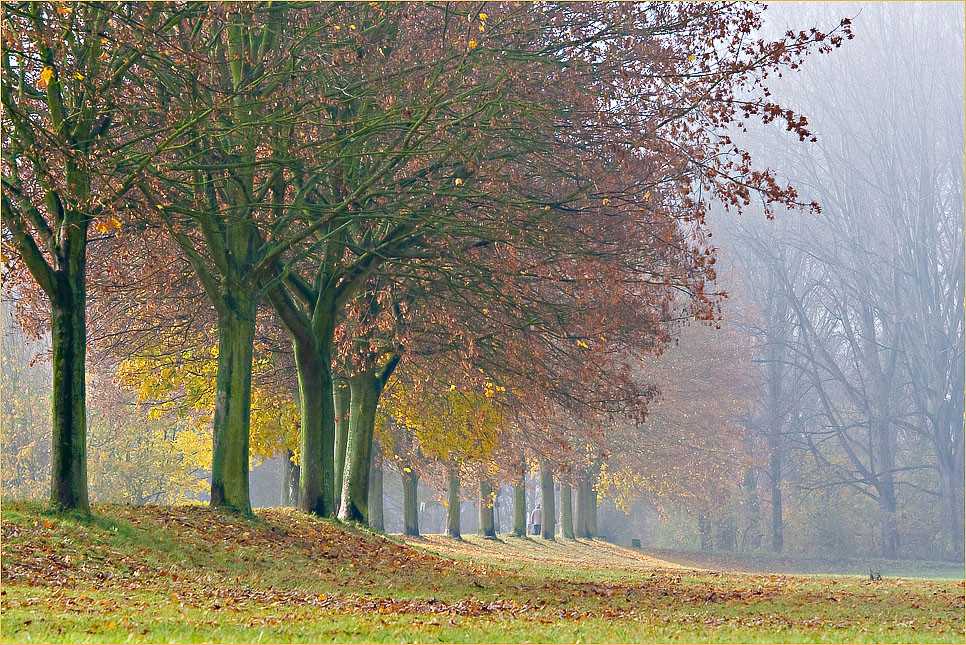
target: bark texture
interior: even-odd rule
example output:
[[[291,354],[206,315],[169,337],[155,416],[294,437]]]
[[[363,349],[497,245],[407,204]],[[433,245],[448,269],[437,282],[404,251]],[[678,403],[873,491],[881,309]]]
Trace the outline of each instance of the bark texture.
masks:
[[[349,409],[348,435],[345,472],[342,484],[339,518],[346,521],[366,522],[368,517],[368,495],[370,463],[376,411],[378,403],[379,389],[378,380],[373,371],[359,373],[349,379],[351,398]]]
[[[83,261],[70,274],[58,273],[56,294],[51,303],[51,330],[53,379],[52,406],[51,505],[60,510],[78,509],[89,512],[86,459],[86,281]]]
[[[446,535],[455,538],[461,538],[461,521],[460,482],[459,475],[455,468],[450,468],[448,472],[447,483],[447,505],[446,528]]]
[[[344,459],[345,473],[339,489],[341,497],[339,516],[342,520],[368,522],[368,497],[371,456],[375,426],[375,421],[379,398],[400,359],[398,353],[385,366],[362,371],[349,379],[349,411],[347,448]]]
[[[251,398],[251,380],[255,323],[255,308],[252,302],[237,297],[231,305],[220,313],[218,319],[218,364],[216,384],[216,398],[213,419],[213,444],[211,482],[211,506],[247,514],[251,513],[249,489],[249,441]]]
[[[300,460],[301,464],[299,509],[323,517],[334,516],[334,403],[332,391],[331,364],[329,352],[322,350],[314,340],[300,340],[296,338],[293,342],[299,383],[301,446]]]
[[[370,477],[369,500],[368,499],[369,513],[369,525],[373,530],[384,531],[384,509],[383,486],[384,472],[379,443],[374,443],[372,451],[372,467]]]
[[[488,481],[481,479],[479,493],[480,493],[479,504],[479,524],[478,535],[489,538],[495,538],[496,534],[494,522],[494,497],[492,484]]]
[[[409,466],[404,466],[401,472],[401,476],[403,488],[403,505],[404,535],[411,536],[419,536],[417,492],[418,492],[418,476],[414,469]]]
[[[514,521],[513,534],[518,537],[524,537],[526,534],[527,518],[526,497],[526,490],[523,478],[514,485]]]
[[[334,452],[334,481],[336,497],[335,502],[335,510],[338,514],[341,503],[341,494],[345,471],[349,426],[350,390],[349,383],[344,379],[333,379],[335,427]]]
[[[561,482],[560,495],[560,510],[561,532],[563,538],[574,539],[575,535],[573,519],[572,492],[571,486],[565,482]]]
[[[556,513],[554,495],[554,486],[553,473],[548,462],[541,460],[540,467],[540,476],[542,507],[543,505],[542,516],[541,536],[546,539],[554,541],[555,531]]]

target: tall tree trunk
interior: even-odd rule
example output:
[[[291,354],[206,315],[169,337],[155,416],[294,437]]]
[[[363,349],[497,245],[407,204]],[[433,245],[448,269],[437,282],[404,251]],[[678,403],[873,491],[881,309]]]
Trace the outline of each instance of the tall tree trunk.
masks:
[[[291,490],[290,486],[291,476],[291,471],[293,467],[291,450],[284,450],[281,457],[282,465],[281,473],[280,500],[281,507],[287,507],[291,505]]]
[[[700,547],[701,551],[708,551],[712,550],[712,534],[711,521],[709,515],[705,512],[700,512],[697,517],[698,531],[700,542]]]
[[[760,550],[762,539],[760,509],[757,485],[757,474],[755,469],[746,468],[743,476],[744,512],[744,523],[741,541],[741,550]]]
[[[369,524],[370,528],[380,531],[384,531],[383,485],[384,472],[381,451],[378,443],[374,443],[372,451],[372,468],[370,476],[369,498],[368,502],[369,514]]]
[[[297,508],[299,507],[300,492],[300,479],[301,467],[297,464],[293,464],[290,471],[290,481],[289,485],[290,493],[290,500],[291,506]]]
[[[344,378],[333,379],[335,427],[334,456],[335,510],[338,514],[341,505],[341,495],[344,484],[345,467],[348,441],[350,401],[351,397],[349,384]]]
[[[560,495],[560,503],[561,509],[560,516],[562,537],[570,539],[574,539],[575,535],[573,520],[572,493],[571,486],[566,482],[561,482]]]
[[[773,450],[769,460],[770,489],[771,495],[772,517],[771,523],[772,551],[775,553],[781,553],[783,549],[783,518],[781,482],[781,455],[777,450]]]
[[[401,476],[403,488],[403,505],[404,535],[411,536],[419,536],[417,495],[418,489],[418,475],[414,469],[409,466],[404,466],[401,471]]]
[[[478,534],[483,537],[496,538],[496,533],[494,523],[494,501],[493,488],[490,482],[485,480],[481,480],[479,490],[480,494],[479,501],[479,523]]]
[[[348,446],[346,456],[346,468],[342,490],[342,498],[339,516],[342,520],[363,522],[367,521],[368,483],[375,418],[379,394],[379,383],[374,371],[366,371],[353,376],[348,380],[351,394],[349,415]]]
[[[596,472],[587,483],[587,530],[589,538],[594,539],[599,538],[598,523],[598,495],[596,487],[596,482],[597,476]]]
[[[51,329],[53,384],[52,409],[51,492],[50,500],[52,507],[63,510],[76,509],[89,512],[86,457],[86,280],[84,251],[76,263],[72,257],[69,272],[57,272],[55,282],[56,291],[51,300]]]
[[[299,385],[300,423],[300,473],[299,509],[323,517],[335,516],[336,503],[335,460],[335,406],[333,390],[332,355],[337,308],[334,291],[330,289],[318,294],[311,315],[307,317],[295,305],[285,290],[280,287],[268,291],[269,299],[280,320],[284,323],[292,338]],[[337,489],[341,494],[341,481]]]
[[[541,536],[546,539],[554,541],[556,516],[554,494],[554,485],[553,474],[548,461],[542,460],[540,463],[540,478],[542,501],[542,517]]]
[[[578,481],[575,498],[574,528],[575,538],[581,538],[588,539],[592,537],[589,531],[588,512],[589,497],[587,491],[587,483],[585,478]]]
[[[964,553],[964,508],[966,504],[966,495],[964,495],[964,484],[966,484],[966,462],[961,458],[955,460],[946,458],[943,454],[937,461],[940,483],[940,496],[943,520],[942,527],[945,558],[952,560],[962,560]]]
[[[878,498],[878,512],[880,524],[881,555],[886,558],[893,558],[897,555],[899,544],[899,537],[896,516],[896,490],[893,472],[895,468],[893,433],[888,422],[875,421],[870,424],[875,444],[876,457],[879,473],[875,486]]]
[[[233,304],[218,316],[218,357],[215,406],[213,418],[213,444],[211,482],[211,506],[251,514],[249,488],[249,442],[253,348],[255,328],[255,304],[237,297]]]
[[[457,538],[461,538],[461,522],[460,484],[459,473],[455,467],[448,468],[447,487],[447,503],[446,534],[450,537]]]
[[[332,386],[330,352],[320,349],[315,341],[302,341],[296,337],[293,342],[299,385],[301,440],[299,509],[323,517],[334,516],[334,404]]]
[[[525,537],[527,524],[526,491],[525,480],[522,475],[520,480],[515,483],[513,488],[514,494],[514,521],[513,534],[518,537]]]

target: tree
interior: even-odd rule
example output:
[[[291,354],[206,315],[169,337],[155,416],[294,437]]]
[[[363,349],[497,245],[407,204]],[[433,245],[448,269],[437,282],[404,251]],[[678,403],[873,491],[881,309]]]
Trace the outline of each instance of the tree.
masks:
[[[902,498],[923,490],[921,471],[936,469],[939,481],[924,486],[944,507],[942,529],[948,553],[961,552],[960,466],[963,440],[959,369],[962,359],[962,243],[962,85],[957,68],[937,68],[931,63],[962,42],[961,11],[915,8],[894,15],[883,10],[863,14],[862,28],[875,36],[854,47],[859,65],[844,73],[821,63],[779,86],[809,111],[819,144],[809,149],[789,148],[773,137],[760,135],[772,151],[781,155],[784,175],[807,186],[823,209],[796,222],[778,221],[767,234],[745,228],[739,235],[761,264],[751,261],[749,271],[769,274],[768,291],[755,297],[777,298],[789,316],[777,359],[804,381],[809,393],[787,419],[799,421],[784,430],[786,438],[798,437],[816,465],[807,487],[848,486],[877,505],[878,548],[883,555],[894,556],[900,548]],[[909,52],[900,66],[879,67],[897,48]],[[918,444],[925,439],[933,445],[933,457],[926,460]],[[909,84],[896,83],[898,78],[913,79]]]
[[[219,360],[219,347],[212,344],[210,335],[200,335],[190,339],[179,333],[171,335],[158,334],[153,344],[142,347],[137,354],[119,364],[116,369],[116,377],[119,383],[134,393],[138,403],[143,404],[151,418],[177,419],[184,433],[193,435],[200,452],[199,465],[206,471],[212,471],[214,458],[212,438],[213,420],[217,409]],[[291,385],[279,369],[274,356],[261,343],[254,348],[253,370],[255,377],[250,406],[249,461],[270,458],[291,453],[298,445],[298,407],[290,392]],[[246,478],[250,465],[246,462]]]
[[[135,504],[156,503],[177,503],[194,498],[205,484],[201,477],[205,459],[210,450],[197,442],[191,428],[168,419],[151,418],[136,407],[130,393],[112,383],[113,368],[89,361],[87,388],[91,395],[88,407],[87,441],[90,500]],[[4,449],[2,455],[2,490],[4,495],[25,498],[37,498],[49,485],[51,458],[50,451],[50,399],[52,366],[48,363],[50,348],[41,342],[30,342],[23,333],[11,328],[16,324],[7,314],[5,305],[2,375],[0,379],[3,395],[0,401],[0,436]]]
[[[257,307],[263,295],[261,280],[293,238],[285,235],[286,222],[280,211],[285,186],[280,183],[283,169],[291,163],[288,146],[294,130],[315,114],[302,108],[315,97],[305,91],[306,67],[315,65],[306,40],[326,20],[326,8],[296,8],[285,5],[216,5],[173,8],[168,18],[181,45],[167,48],[163,66],[157,67],[165,93],[163,118],[177,119],[181,114],[198,114],[195,125],[174,154],[158,165],[153,179],[138,186],[146,204],[162,218],[170,234],[184,252],[219,319],[217,395],[213,419],[212,505],[250,513],[248,486],[248,443],[252,361]],[[302,480],[314,480],[313,462],[301,459]],[[303,488],[299,499],[303,507],[316,501]],[[313,444],[303,437],[302,450]]]
[[[19,289],[30,289],[23,272],[28,272],[49,303],[53,371],[51,478],[51,503],[55,508],[88,510],[86,399],[85,371],[86,359],[88,246],[92,229],[105,234],[119,225],[116,209],[148,163],[166,148],[177,128],[166,125],[144,131],[133,112],[120,109],[150,92],[130,76],[154,42],[154,33],[138,27],[159,22],[160,6],[106,3],[59,5],[51,3],[18,3],[5,7],[5,33],[2,48],[3,223],[5,248],[14,252],[21,273],[5,274],[6,280],[15,279]]]
[[[542,250],[575,238],[564,213],[591,210],[615,201],[614,209],[636,210],[662,178],[625,185],[595,180],[593,169],[606,171],[636,162],[650,175],[654,168],[631,152],[644,144],[636,127],[650,117],[659,126],[690,119],[695,106],[678,96],[670,113],[640,114],[626,89],[655,82],[652,70],[638,66],[634,43],[651,39],[661,30],[640,30],[640,23],[673,24],[685,41],[691,37],[681,25],[707,30],[711,38],[737,44],[754,23],[753,14],[629,10],[604,13],[569,9],[566,24],[540,9],[501,8],[501,16],[456,12],[487,34],[484,41],[445,38],[449,14],[424,5],[393,13],[376,12],[376,26],[357,35],[371,40],[384,58],[352,60],[343,75],[353,83],[353,98],[332,109],[336,121],[312,132],[305,148],[330,154],[333,173],[306,187],[306,204],[297,206],[314,220],[305,247],[294,248],[268,280],[272,304],[295,338],[300,377],[311,385],[306,391],[331,390],[331,352],[338,314],[379,268],[394,261],[408,265],[415,259],[436,260],[435,269],[452,269],[454,254],[432,254],[431,249],[487,249],[500,243]],[[748,173],[748,162],[724,162],[712,172],[693,161],[706,157],[704,148],[725,144],[697,135],[684,154],[671,155],[669,173],[685,172],[671,198],[682,214],[697,204],[686,196],[696,175],[725,200],[740,204],[750,185],[775,200],[794,201],[794,191],[779,187],[768,173]],[[736,113],[729,101],[731,87],[753,82],[745,76],[750,70],[790,63],[814,44],[839,40],[816,31],[776,43],[759,43],[739,67],[722,67],[705,58],[709,83],[718,88],[713,101],[705,94],[696,95],[720,105],[711,118],[727,120]],[[696,252],[685,261],[698,270],[686,277],[671,271],[661,276],[670,286],[679,278],[696,293],[695,309],[706,316],[711,306],[702,289],[709,255]],[[318,427],[324,461],[334,440],[328,394],[301,413],[305,427]],[[775,112],[775,105],[745,101],[743,111],[790,119],[792,130],[805,132],[792,113]],[[606,125],[577,120],[578,128],[561,128],[553,116],[593,113]],[[548,97],[546,105],[513,101],[519,95]],[[519,132],[507,135],[496,119],[518,122]],[[442,49],[426,61],[426,38]],[[751,174],[738,188],[729,174]],[[602,60],[590,43],[615,53]],[[621,107],[612,114],[600,106],[610,100]],[[669,137],[688,136],[688,130],[671,127]],[[597,31],[600,21],[614,24],[614,32]],[[554,155],[554,151],[589,150],[582,155]],[[380,97],[389,90],[394,98],[387,109]],[[585,40],[575,48],[570,36],[580,32]],[[560,158],[577,159],[573,165],[560,168]],[[303,437],[303,452],[318,453]],[[677,30],[661,46],[672,49]],[[699,206],[693,220],[699,226],[703,211]],[[436,141],[435,148],[421,149],[427,141]],[[667,156],[663,141],[656,146]]]

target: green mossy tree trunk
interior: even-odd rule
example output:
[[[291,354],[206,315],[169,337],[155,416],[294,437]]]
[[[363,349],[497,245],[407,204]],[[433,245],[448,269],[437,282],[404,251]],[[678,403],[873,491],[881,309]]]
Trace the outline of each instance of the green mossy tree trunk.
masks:
[[[335,403],[333,389],[332,357],[339,302],[333,289],[322,289],[297,301],[280,284],[268,291],[269,300],[278,317],[288,330],[292,338],[299,383],[301,448],[300,453],[301,471],[299,509],[323,517],[334,517],[336,513],[336,496],[341,493],[341,483],[335,481]],[[332,278],[331,267],[338,252],[328,245],[324,253],[325,259],[316,280],[320,284],[328,284]]]
[[[345,458],[345,473],[340,491],[341,495],[339,518],[345,521],[368,522],[368,496],[371,455],[379,397],[400,359],[399,355],[394,355],[384,367],[360,372],[349,379],[350,396],[347,447]]]
[[[710,517],[705,511],[698,514],[697,521],[699,541],[701,551],[711,551],[713,546],[712,533],[712,529]]]
[[[0,205],[4,244],[15,248],[20,261],[49,300],[51,319],[52,388],[51,405],[50,505],[55,509],[89,512],[86,441],[86,306],[88,233],[93,221],[106,217],[138,180],[147,162],[163,151],[152,133],[144,131],[135,137],[119,111],[148,50],[128,41],[120,49],[103,37],[117,15],[117,8],[103,3],[76,4],[68,8],[69,22],[51,19],[52,6],[29,2],[14,9],[20,17],[4,23],[2,92],[3,114],[3,187]],[[165,9],[159,5],[130,7],[129,20],[155,26]],[[19,58],[23,54],[44,67],[46,83],[38,83],[36,73]]]
[[[51,331],[53,380],[52,417],[51,489],[50,504],[58,510],[78,509],[89,513],[86,459],[86,297],[85,250],[80,250],[66,262],[69,270],[54,272],[55,289],[51,302]],[[86,247],[86,239],[78,237],[76,244]]]
[[[525,537],[527,524],[526,491],[524,479],[522,479],[514,484],[514,521],[513,534],[518,537]]]
[[[447,479],[447,505],[446,528],[446,535],[455,538],[461,538],[461,513],[460,490],[460,480],[458,470],[454,467],[448,468]]]
[[[597,516],[598,512],[598,495],[595,484],[596,477],[587,484],[587,532],[589,538],[594,539],[599,537]]]
[[[374,443],[372,451],[372,464],[370,476],[369,498],[368,502],[369,514],[369,525],[373,530],[384,531],[384,513],[383,480],[384,476],[383,465],[380,447],[378,443]]]
[[[299,504],[300,486],[300,465],[293,465],[290,472],[290,503],[292,507],[298,508]]]
[[[414,469],[407,465],[404,465],[400,472],[403,486],[403,512],[404,528],[403,533],[407,536],[419,536],[417,495],[418,491],[418,475]]]
[[[573,519],[572,492],[570,485],[566,482],[561,482],[560,495],[560,511],[561,533],[564,538],[573,539],[575,538]]]
[[[335,509],[338,513],[341,503],[341,492],[344,479],[348,438],[350,398],[350,390],[348,381],[342,378],[333,379],[335,425],[334,458]]]
[[[518,537],[525,537],[527,529],[526,488],[526,482],[527,466],[525,455],[520,460],[518,477],[514,485],[514,519],[513,534]]]
[[[334,513],[334,404],[332,388],[330,352],[310,339],[304,341],[295,336],[293,343],[299,386],[301,447],[300,464],[299,509],[323,517],[331,517]]]
[[[213,443],[211,481],[211,506],[247,514],[251,513],[249,490],[249,443],[253,346],[255,331],[255,304],[243,296],[225,300],[227,305],[218,315],[218,357],[215,406],[213,418]]]
[[[543,504],[542,516],[541,536],[548,540],[555,540],[555,533],[556,513],[554,495],[554,485],[553,474],[550,466],[547,461],[540,461],[540,478],[542,506]]]
[[[342,486],[339,518],[345,521],[366,522],[368,517],[368,494],[371,453],[375,419],[379,395],[377,379],[373,370],[355,375],[349,379],[351,398],[349,415],[346,460],[346,468]]]
[[[590,534],[588,530],[587,511],[588,497],[587,499],[585,479],[579,480],[575,489],[574,502],[574,526],[575,538],[582,538],[586,539],[590,538]]]
[[[489,481],[481,480],[479,491],[479,522],[478,535],[487,538],[496,538],[495,524],[494,519],[494,494],[492,485]]]

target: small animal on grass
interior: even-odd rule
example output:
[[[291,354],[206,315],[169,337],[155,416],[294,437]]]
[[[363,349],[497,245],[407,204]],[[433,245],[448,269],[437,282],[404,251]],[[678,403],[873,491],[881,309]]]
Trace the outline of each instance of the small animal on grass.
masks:
[[[870,572],[869,577],[870,581],[882,581],[882,576],[881,572],[873,571],[870,567]]]

